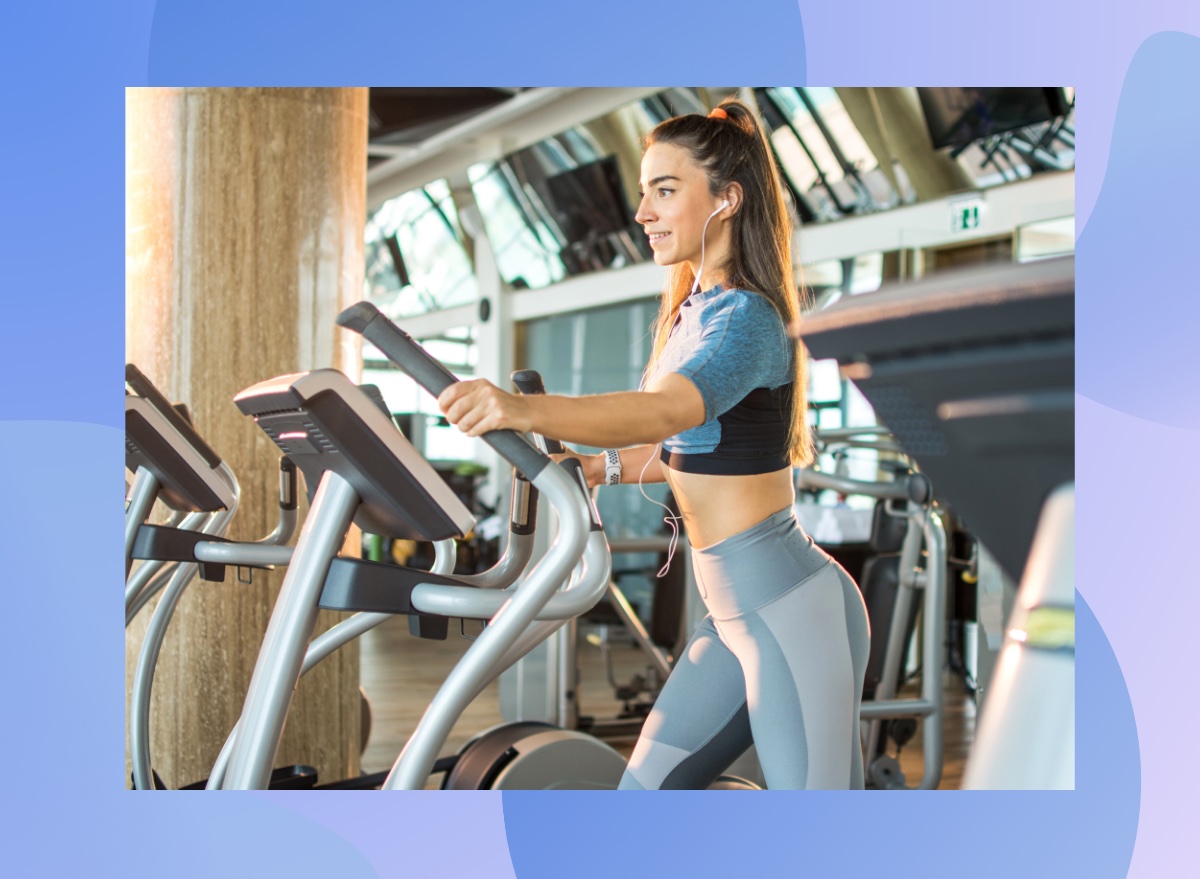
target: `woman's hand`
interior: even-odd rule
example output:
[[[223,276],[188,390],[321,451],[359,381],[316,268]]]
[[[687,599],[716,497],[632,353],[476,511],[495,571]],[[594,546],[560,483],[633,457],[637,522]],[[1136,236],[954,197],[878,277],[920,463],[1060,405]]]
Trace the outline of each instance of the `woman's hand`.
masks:
[[[569,458],[574,458],[579,460],[582,467],[584,476],[589,487],[594,487],[605,483],[605,476],[603,460],[604,454],[587,454],[571,451],[563,453],[549,455],[557,464]]]
[[[532,430],[529,398],[504,392],[485,379],[477,379],[453,383],[438,398],[439,407],[446,418],[468,436],[477,437],[492,430],[505,429],[526,433]]]

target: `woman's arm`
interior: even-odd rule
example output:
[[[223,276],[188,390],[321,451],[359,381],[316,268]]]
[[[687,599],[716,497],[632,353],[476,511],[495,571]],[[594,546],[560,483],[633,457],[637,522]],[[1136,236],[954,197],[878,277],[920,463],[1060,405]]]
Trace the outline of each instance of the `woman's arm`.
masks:
[[[652,463],[657,456],[659,446],[655,444],[618,449],[622,467],[620,484],[654,483],[665,482],[665,477],[661,467]],[[556,460],[568,457],[574,457],[579,459],[589,486],[606,485],[606,462],[604,453],[589,455],[573,452],[568,453],[554,456]]]
[[[622,447],[656,443],[703,423],[705,419],[704,401],[697,387],[687,378],[671,372],[654,382],[647,390],[575,397],[552,395],[523,396],[506,393],[484,379],[454,383],[437,400],[444,415],[470,437],[497,429],[512,429],[521,432],[535,432],[567,442],[603,447]]]

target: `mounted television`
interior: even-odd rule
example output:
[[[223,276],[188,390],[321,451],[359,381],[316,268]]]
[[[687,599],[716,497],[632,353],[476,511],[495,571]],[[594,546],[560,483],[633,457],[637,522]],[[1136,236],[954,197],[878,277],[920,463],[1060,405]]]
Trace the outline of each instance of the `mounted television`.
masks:
[[[545,179],[546,205],[568,244],[592,240],[608,233],[621,231],[633,223],[633,216],[624,194],[616,159],[614,155],[554,175]]]
[[[993,135],[1052,120],[1066,114],[1069,108],[1063,88],[917,88],[918,93],[934,148],[964,147],[977,140]]]

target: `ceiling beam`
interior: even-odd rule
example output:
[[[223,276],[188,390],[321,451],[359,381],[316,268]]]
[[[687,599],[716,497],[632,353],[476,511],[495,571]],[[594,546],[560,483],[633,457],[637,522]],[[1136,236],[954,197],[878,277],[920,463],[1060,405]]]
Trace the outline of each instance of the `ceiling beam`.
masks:
[[[410,153],[396,155],[368,170],[367,209],[371,212],[389,199],[422,186],[477,162],[498,160],[505,155],[555,135],[576,125],[604,115],[639,99],[662,91],[661,87],[649,88],[537,88],[518,93],[512,98],[438,134],[415,146]]]

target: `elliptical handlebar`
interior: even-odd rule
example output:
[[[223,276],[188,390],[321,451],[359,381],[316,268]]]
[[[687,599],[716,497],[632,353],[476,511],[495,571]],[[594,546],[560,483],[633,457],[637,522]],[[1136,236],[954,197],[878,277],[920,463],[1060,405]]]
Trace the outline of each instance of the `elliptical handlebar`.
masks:
[[[511,379],[522,395],[542,395],[546,393],[543,379],[538,371],[530,369],[525,369],[512,372]],[[564,454],[567,450],[559,440],[543,436],[542,439],[546,446],[545,450],[547,454]]]
[[[343,311],[337,318],[338,325],[362,335],[427,391],[437,397],[458,379],[409,336],[370,303],[360,302]],[[485,433],[480,437],[501,456],[520,471],[531,481],[550,463],[549,459],[538,451],[525,437],[514,431],[504,430]]]

